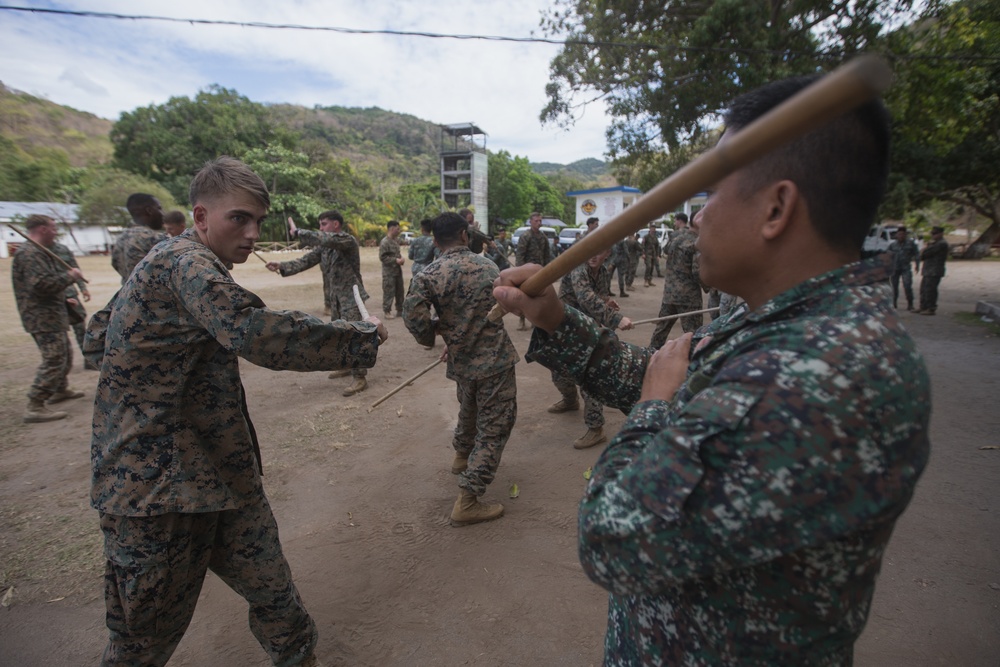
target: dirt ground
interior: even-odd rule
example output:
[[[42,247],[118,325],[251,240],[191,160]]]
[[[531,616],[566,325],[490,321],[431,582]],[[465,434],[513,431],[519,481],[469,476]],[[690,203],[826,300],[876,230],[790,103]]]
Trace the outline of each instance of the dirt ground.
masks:
[[[576,510],[587,468],[597,460],[599,449],[575,451],[570,443],[585,431],[581,412],[552,416],[545,409],[558,398],[547,371],[535,364],[518,364],[519,417],[488,499],[504,501],[506,516],[490,524],[454,529],[446,521],[458,489],[450,470],[450,435],[457,409],[454,388],[439,367],[369,414],[368,405],[437,358],[414,342],[398,318],[387,322],[391,336],[369,376],[370,389],[349,399],[339,394],[351,379],[328,380],[325,373],[274,372],[245,363],[242,368],[252,415],[261,440],[267,490],[298,587],[320,630],[319,657],[334,665],[600,665],[607,595],[583,575],[576,555]],[[977,300],[1000,301],[1000,262],[949,263],[937,317],[902,314],[929,363],[934,392],[931,461],[889,547],[867,627],[856,648],[857,665],[998,665],[1000,652],[1000,451],[981,448],[999,445],[1000,331],[969,316]],[[27,426],[19,420],[39,357],[31,338],[21,330],[10,287],[10,260],[0,265],[0,658],[0,665],[76,666],[97,663],[105,641],[99,528],[96,513],[88,506],[90,417],[97,373],[82,371],[79,355],[70,381],[87,396],[66,406],[68,420]],[[170,664],[245,667],[270,664],[248,630],[245,602],[209,574],[193,622]],[[274,308],[294,308],[322,314],[319,268],[282,280],[252,258],[233,274]],[[91,312],[108,299],[119,283],[106,257],[89,257],[80,262],[92,285]],[[632,318],[655,317],[661,293],[640,287],[622,305]],[[380,312],[380,282],[375,249],[364,249],[363,264],[372,312]],[[529,340],[510,317],[506,324],[522,357]],[[644,344],[653,330],[647,325],[625,335],[626,340]],[[608,428],[613,434],[624,418],[607,409]],[[521,489],[518,499],[507,498],[513,483]]]

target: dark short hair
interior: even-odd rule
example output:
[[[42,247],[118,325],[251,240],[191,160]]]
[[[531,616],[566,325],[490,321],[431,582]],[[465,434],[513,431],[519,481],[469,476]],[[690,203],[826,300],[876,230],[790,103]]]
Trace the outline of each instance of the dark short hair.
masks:
[[[420,223],[421,230],[428,232],[432,232],[433,228],[433,224],[431,219],[422,219]]]
[[[444,212],[432,220],[434,240],[440,245],[447,245],[455,243],[460,237],[461,232],[468,230],[468,222],[458,213]]]
[[[126,204],[126,208],[130,213],[135,212],[140,212],[144,207],[154,205],[155,198],[153,195],[146,193],[132,193],[127,199]]]
[[[682,212],[675,214],[675,220],[678,220],[686,223],[689,222],[689,218],[687,214]]]
[[[48,216],[37,214],[33,214],[26,217],[24,224],[27,230],[31,231],[32,230],[49,224],[50,223],[54,222],[54,219]]]
[[[179,224],[186,225],[187,223],[186,217],[182,210],[172,210],[164,214],[163,219],[164,224]]]
[[[591,217],[586,220],[586,224],[588,227],[592,224],[600,223],[599,222],[599,218],[595,217]]]
[[[896,228],[896,233],[902,232],[906,233],[908,231],[906,227],[901,227],[903,226]]]
[[[334,210],[328,210],[330,211],[325,211],[319,215],[318,220],[320,221],[327,220],[331,220],[339,222],[343,225],[344,223],[344,218],[338,211]]]
[[[228,156],[221,156],[207,162],[195,176],[189,187],[189,201],[192,206],[202,200],[230,194],[241,191],[250,195],[266,210],[270,210],[270,197],[266,186],[261,178],[248,166],[238,159]]]
[[[795,183],[807,205],[812,224],[823,239],[836,248],[859,251],[872,224],[885,191],[889,167],[889,115],[880,100],[872,100],[770,153],[741,170],[746,191],[753,191],[779,180],[788,179]],[[817,75],[785,79],[768,84],[735,99],[724,117],[727,130],[738,131],[819,79]]]
[[[471,210],[467,208],[464,208],[458,211],[458,215],[463,217],[464,218],[469,215],[473,215],[474,218],[474,214]]]
[[[943,227],[939,226],[933,226],[931,230],[932,235],[933,234],[943,234],[945,230],[944,229]]]
[[[391,220],[386,223],[387,230],[388,229],[390,229],[394,227],[399,227],[399,222],[395,220]]]

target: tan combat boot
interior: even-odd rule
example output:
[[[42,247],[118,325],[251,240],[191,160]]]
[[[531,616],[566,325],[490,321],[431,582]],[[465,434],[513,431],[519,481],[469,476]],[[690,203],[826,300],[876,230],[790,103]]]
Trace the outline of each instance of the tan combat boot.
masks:
[[[550,413],[557,414],[571,411],[575,411],[579,409],[579,402],[575,393],[572,397],[564,397],[559,401],[550,406],[547,410]]]
[[[62,419],[68,417],[66,412],[50,410],[42,400],[29,400],[28,406],[23,416],[23,423],[42,423]]]
[[[452,474],[459,474],[467,469],[468,465],[468,455],[463,455],[457,452],[456,451],[453,461],[451,469]]]
[[[342,392],[342,395],[346,397],[352,396],[363,391],[367,388],[367,382],[365,377],[359,377],[355,379],[355,383],[350,387]]]
[[[67,400],[80,398],[84,396],[84,392],[73,390],[67,387],[67,389],[54,393],[48,398],[47,403],[52,404],[58,403]]]
[[[601,426],[596,428],[588,428],[588,431],[581,437],[575,440],[573,446],[576,449],[584,449],[606,443],[607,439]]]
[[[480,503],[475,495],[465,490],[461,490],[458,498],[455,503],[450,519],[451,525],[457,527],[493,520],[500,517],[504,510],[503,504],[486,504]]]
[[[340,370],[331,372],[328,376],[328,379],[335,379],[349,376],[352,372],[349,368],[344,370]]]

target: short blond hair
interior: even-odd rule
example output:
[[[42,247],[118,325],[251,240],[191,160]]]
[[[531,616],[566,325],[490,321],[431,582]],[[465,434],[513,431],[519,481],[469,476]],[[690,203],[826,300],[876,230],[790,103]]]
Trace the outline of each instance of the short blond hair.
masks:
[[[28,231],[47,225],[54,222],[54,219],[48,216],[37,214],[32,214],[25,220],[24,225]]]
[[[267,188],[262,179],[243,162],[230,156],[220,156],[204,165],[191,182],[189,190],[189,202],[192,207],[201,200],[241,191],[249,194],[268,211],[270,207],[270,198]]]

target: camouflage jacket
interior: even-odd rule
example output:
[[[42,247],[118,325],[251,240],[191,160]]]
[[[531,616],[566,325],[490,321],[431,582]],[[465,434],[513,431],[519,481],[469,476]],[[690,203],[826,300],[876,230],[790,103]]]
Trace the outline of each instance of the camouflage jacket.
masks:
[[[121,233],[112,249],[111,256],[112,265],[122,278],[122,284],[126,281],[134,268],[156,244],[169,237],[163,232],[154,230],[142,225],[132,224]]]
[[[60,332],[68,330],[69,324],[66,300],[66,291],[74,282],[65,268],[42,250],[25,241],[14,255],[11,266],[11,274],[14,294],[19,314],[25,331],[31,334]]]
[[[533,263],[543,266],[547,264],[552,258],[552,251],[548,239],[544,233],[528,230],[522,234],[519,239],[515,254],[517,266],[529,263]]]
[[[697,236],[693,230],[683,229],[672,235],[665,250],[666,258],[666,271],[664,279],[663,303],[688,304],[694,309],[701,308],[702,292],[699,276],[698,255],[695,245]]]
[[[920,254],[920,258],[923,262],[923,266],[922,275],[930,277],[943,277],[945,274],[945,265],[949,250],[949,245],[943,238],[926,246]]]
[[[429,235],[422,235],[411,240],[408,250],[408,258],[414,262],[425,266],[434,260],[434,247],[433,236]]]
[[[628,255],[631,262],[636,263],[641,255],[643,250],[640,242],[633,237],[629,237],[626,241]]]
[[[173,512],[211,512],[241,508],[261,492],[259,453],[240,378],[238,357],[273,370],[320,371],[375,365],[379,339],[374,325],[366,322],[326,322],[301,312],[268,310],[258,297],[235,283],[225,265],[189,231],[158,247],[139,263],[111,306],[103,364],[95,398],[91,450],[93,476],[91,502],[94,508],[111,515],[150,516]]]
[[[513,366],[519,361],[519,357],[506,332],[503,322],[490,322],[487,315],[495,303],[492,293],[493,283],[500,273],[491,260],[473,253],[466,247],[454,247],[445,251],[440,257],[412,279],[403,307],[403,315],[406,328],[421,345],[432,345],[435,332],[441,335],[448,347],[447,378],[476,380],[492,376]],[[439,319],[432,319],[432,307]]]
[[[642,240],[641,246],[643,255],[647,260],[651,261],[659,255],[659,250],[658,239],[654,231],[651,230]]]
[[[915,262],[918,270],[920,262],[920,252],[916,243],[913,239],[908,238],[902,245],[898,240],[893,240],[888,246],[887,251],[892,258],[892,268],[894,273],[906,272],[910,271],[910,264]]]
[[[627,239],[621,239],[612,246],[612,250],[609,256],[610,262],[617,267],[623,267],[628,265],[629,259],[629,255]]]
[[[383,274],[401,273],[402,267],[398,264],[396,260],[402,258],[400,244],[386,235],[379,244],[379,259],[382,265]]]
[[[616,329],[623,316],[619,311],[610,309],[607,302],[610,297],[610,273],[604,264],[600,265],[595,273],[587,264],[582,264],[561,279],[559,295],[563,303],[583,312],[591,317],[603,326]]]
[[[885,265],[862,261],[810,279],[750,312],[743,306],[696,332],[687,379],[670,404],[657,399],[638,403],[643,375],[652,351],[623,343],[570,307],[565,321],[551,336],[536,328],[527,358],[564,371],[608,405],[632,411],[594,468],[579,514],[579,554],[588,576],[611,592],[605,650],[606,665],[848,665],[866,619],[882,557],[895,522],[908,503],[929,455],[930,386],[924,362],[892,307]]]
[[[55,241],[49,249],[69,265],[75,268],[79,268],[79,265],[72,252],[68,247],[63,244]],[[72,283],[66,288],[65,293],[66,298],[76,298],[78,295],[77,287],[81,291],[86,291],[86,283],[81,280],[74,283]]]
[[[324,293],[337,296],[341,300],[353,300],[352,285],[357,284],[363,301],[369,298],[364,286],[360,271],[360,257],[358,244],[354,237],[345,232],[324,232],[298,229],[297,237],[302,246],[318,246],[298,259],[280,263],[280,270],[282,276],[292,275],[320,264],[324,282]]]

